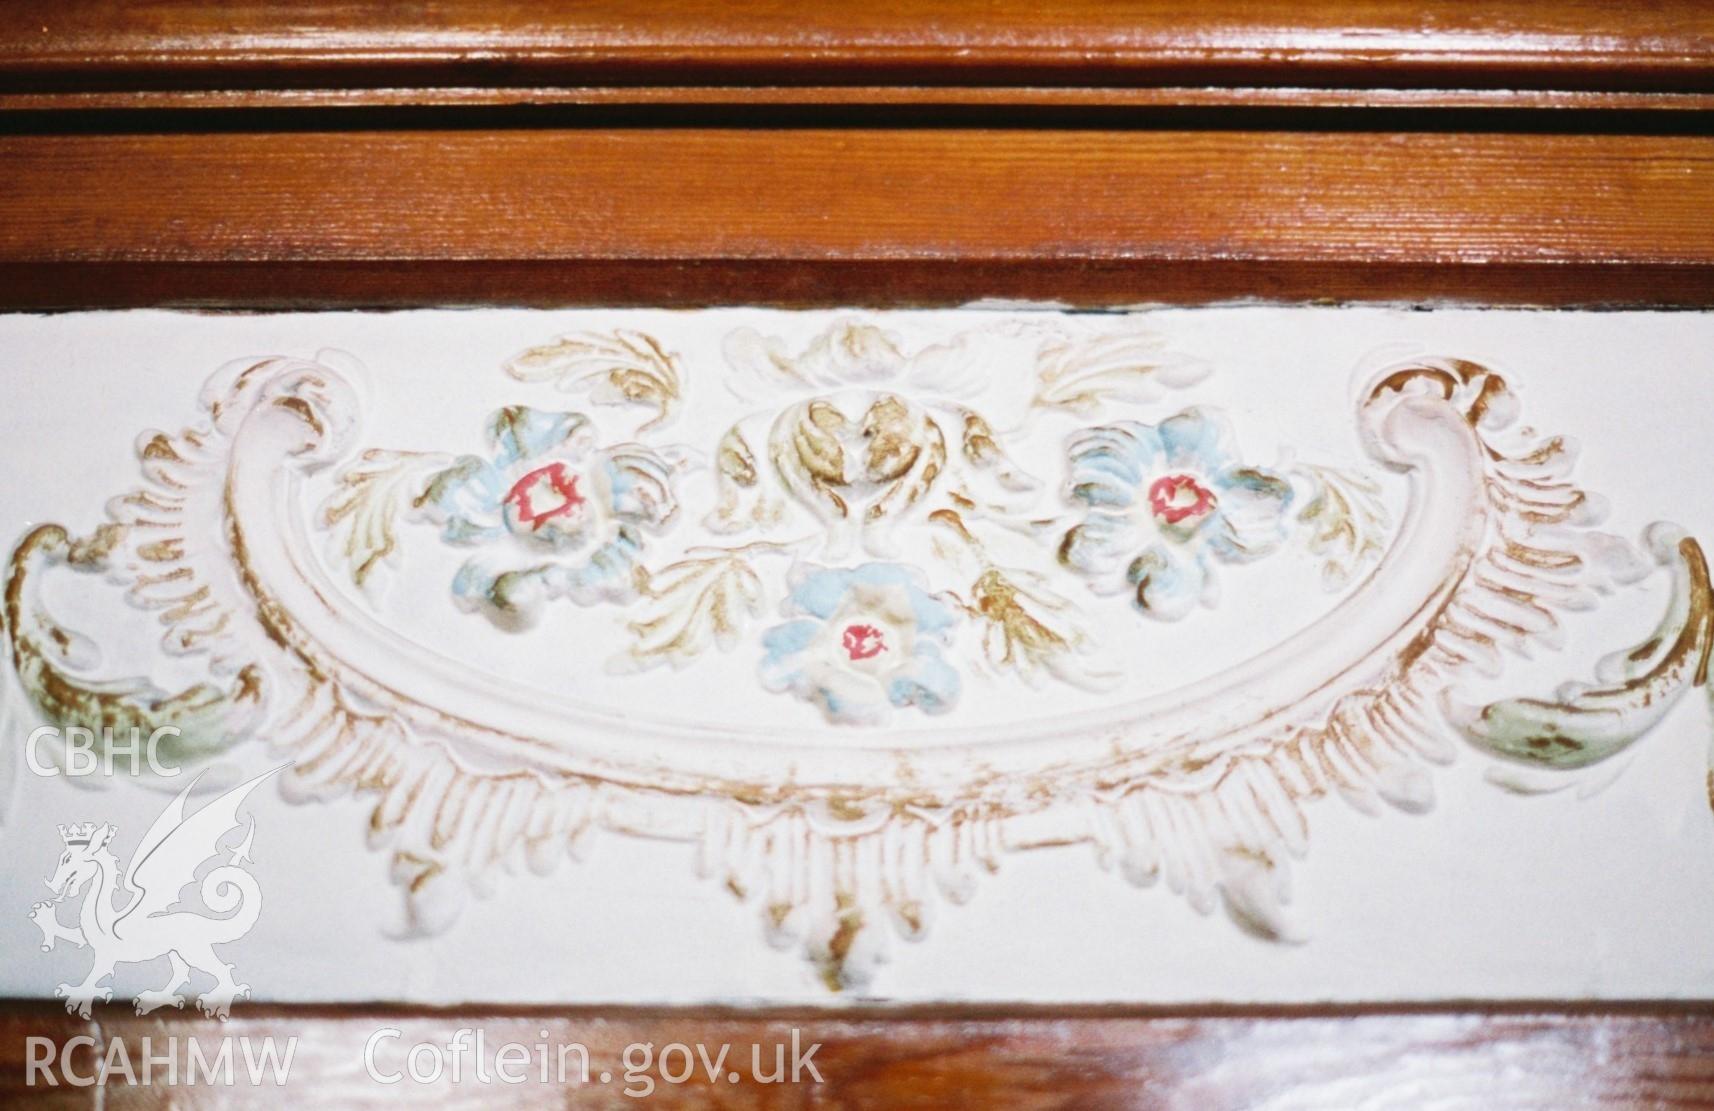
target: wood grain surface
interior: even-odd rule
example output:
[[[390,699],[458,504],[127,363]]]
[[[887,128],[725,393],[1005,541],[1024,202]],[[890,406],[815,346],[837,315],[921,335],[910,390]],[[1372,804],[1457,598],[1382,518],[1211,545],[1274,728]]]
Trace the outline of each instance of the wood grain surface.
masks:
[[[992,296],[1106,304],[1239,298],[1471,298],[1510,303],[1708,303],[1714,296],[1714,138],[1696,136],[1198,131],[592,129],[336,131],[332,132],[29,135],[0,138],[0,304],[16,307],[162,303],[299,304],[420,304],[444,300],[534,303],[945,303]]]
[[[472,304],[948,304],[993,297],[1096,306],[1254,299],[1714,307],[1714,6],[1697,0],[1311,4],[1281,0],[946,0],[941,4],[690,0],[428,0],[406,3],[149,0],[11,0],[0,7],[0,310],[165,305],[253,308]],[[790,1012],[243,1007],[227,1026],[108,1008],[79,1023],[53,1002],[0,1003],[0,1106],[73,1107],[637,1105],[620,1083],[581,1090],[376,1086],[362,1075],[362,1043],[380,1026],[398,1027],[405,1046],[481,1026],[490,1040],[579,1042],[617,1071],[629,1043],[734,1045],[740,1081],[658,1086],[646,1105],[669,1107],[1714,1107],[1714,1007],[1576,1005],[1330,1010]],[[91,1036],[96,1044],[215,1033],[300,1038],[289,1090],[25,1087],[24,1038]],[[823,1085],[763,1086],[747,1073],[749,1046],[788,1039],[794,1027],[819,1050]]]
[[[1075,1012],[776,1012],[596,1010],[432,1010],[244,1006],[224,1025],[177,1014],[134,1018],[128,1008],[101,1007],[92,1023],[68,1018],[56,1003],[0,1004],[0,1102],[50,1108],[470,1106],[723,1108],[1050,1109],[1062,1108],[1703,1107],[1714,1105],[1714,1012],[1705,1007],[1538,1008],[1179,1012],[1174,1014]],[[220,1037],[298,1039],[285,1087],[129,1086],[118,1072],[106,1088],[27,1085],[26,1037],[48,1037],[58,1046],[79,1034],[95,1038],[70,1055],[71,1075],[90,1076],[95,1057],[119,1041],[138,1059],[147,1035],[158,1054],[169,1037],[201,1039],[212,1057]],[[589,1082],[541,1085],[377,1083],[364,1070],[364,1046],[377,1030],[398,1030],[376,1054],[385,1074],[403,1070],[403,1054],[420,1041],[446,1046],[460,1028],[481,1029],[489,1058],[506,1042],[557,1047],[575,1042],[589,1052]],[[672,1043],[731,1051],[712,1084],[699,1063],[694,1077],[678,1085],[661,1081],[659,1052]],[[823,1082],[762,1084],[752,1067],[770,1072],[795,1029]],[[640,1099],[645,1072],[626,1074],[626,1047],[650,1044],[654,1090]],[[666,1075],[682,1075],[679,1057],[669,1054]]]
[[[1510,112],[1550,109],[1562,117],[1589,112],[1584,118],[1597,121],[1612,113],[1708,112],[1714,109],[1714,93],[1605,90],[1238,86],[801,85],[572,85],[156,89],[0,91],[0,112],[115,113],[207,112],[239,109],[354,108],[529,108],[570,106],[771,110],[777,108],[927,110],[946,115],[984,110],[1012,125],[1039,119],[1043,111],[1084,110],[1084,126],[1092,109],[1132,122],[1160,109],[1199,108],[1283,109],[1500,110]]]
[[[1434,5],[1398,0],[1313,4],[1283,0],[943,0],[929,10],[909,0],[741,0],[724,4],[679,0],[639,4],[618,0],[452,0],[399,4],[336,0],[230,0],[217,4],[180,0],[10,0],[0,27],[0,86],[11,88],[317,86],[553,84],[846,83],[1277,85],[1714,90],[1714,8],[1694,0],[1623,4],[1593,0],[1478,0]]]

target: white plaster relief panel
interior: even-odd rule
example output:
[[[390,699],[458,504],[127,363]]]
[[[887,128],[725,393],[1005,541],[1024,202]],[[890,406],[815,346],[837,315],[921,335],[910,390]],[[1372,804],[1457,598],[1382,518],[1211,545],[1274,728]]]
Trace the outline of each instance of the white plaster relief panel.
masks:
[[[40,886],[62,851],[108,841],[121,860],[192,777],[191,808],[251,779],[254,873],[269,902],[239,951],[258,997],[424,1000],[949,999],[1281,1000],[1714,994],[1714,821],[1708,810],[1711,483],[1714,326],[1702,315],[1356,310],[792,312],[450,312],[227,317],[142,313],[0,318],[6,385],[0,527],[14,544],[4,574],[2,942],[12,954],[0,991],[48,995],[72,965],[35,950],[77,919],[75,891]],[[153,734],[174,774],[70,776],[69,730]],[[318,948],[352,957],[340,974],[303,955]]]

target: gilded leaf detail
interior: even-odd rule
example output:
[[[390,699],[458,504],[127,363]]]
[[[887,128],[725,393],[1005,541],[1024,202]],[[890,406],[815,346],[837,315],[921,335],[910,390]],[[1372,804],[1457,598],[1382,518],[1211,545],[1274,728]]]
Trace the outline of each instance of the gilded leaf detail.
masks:
[[[1146,402],[1158,399],[1164,391],[1192,385],[1206,377],[1211,368],[1205,363],[1167,348],[1162,338],[1145,332],[1122,332],[1086,340],[1056,339],[1044,345],[1038,353],[1038,386],[1032,403],[1035,408],[1067,410],[1082,416],[1093,415],[1107,401]]]
[[[563,392],[586,392],[596,403],[641,405],[654,409],[656,415],[640,427],[639,432],[662,426],[675,417],[684,392],[678,356],[665,350],[652,336],[626,329],[616,329],[611,334],[579,333],[565,336],[551,343],[530,348],[506,363],[506,372],[515,379],[527,382],[551,381]]]
[[[1363,565],[1382,556],[1389,515],[1379,496],[1379,486],[1371,477],[1357,472],[1325,466],[1302,465],[1297,469],[1313,483],[1314,494],[1296,517],[1305,528],[1305,541],[1310,551],[1323,558],[1323,576],[1330,587],[1344,586]]]
[[[654,572],[638,567],[635,573],[638,592],[643,598],[643,616],[627,625],[634,642],[617,662],[618,669],[644,669],[665,664],[680,668],[712,647],[730,648],[741,631],[761,613],[764,593],[761,579],[752,564],[749,549],[738,549],[704,557],[681,560]]]
[[[359,462],[341,475],[339,488],[321,505],[320,525],[332,531],[335,554],[348,568],[354,582],[362,588],[379,565],[395,558],[398,547],[396,528],[400,516],[421,505],[425,485],[431,482],[446,460],[444,456],[376,449],[364,451]]]

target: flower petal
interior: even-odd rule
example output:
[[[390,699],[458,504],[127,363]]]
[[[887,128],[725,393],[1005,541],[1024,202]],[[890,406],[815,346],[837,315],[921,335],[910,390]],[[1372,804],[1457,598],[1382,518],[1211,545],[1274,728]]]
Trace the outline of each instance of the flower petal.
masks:
[[[1090,577],[1092,589],[1099,593],[1113,594],[1128,588],[1124,573],[1127,560],[1140,544],[1143,534],[1136,521],[1127,516],[1094,511],[1088,514],[1083,522],[1068,530],[1059,546],[1058,557],[1061,563]]]
[[[436,475],[425,491],[423,504],[428,516],[442,524],[444,539],[450,543],[464,545],[491,539],[503,533],[501,505],[506,488],[506,476],[501,469],[481,457],[466,455],[458,458],[452,466]]]
[[[1210,550],[1219,558],[1231,562],[1241,562],[1259,558],[1272,552],[1287,538],[1289,521],[1286,512],[1293,498],[1292,488],[1285,478],[1268,470],[1252,467],[1232,467],[1218,475],[1215,481],[1219,499],[1218,518],[1206,531]]]
[[[849,572],[848,583],[878,586],[900,586],[905,590],[919,634],[941,637],[956,623],[959,611],[942,596],[930,593],[922,587],[920,577],[902,565],[875,562],[861,565]]]
[[[936,714],[943,713],[953,708],[960,691],[961,682],[957,671],[947,664],[932,643],[920,643],[909,664],[887,677],[887,696],[893,705],[901,707],[915,705],[925,713]]]
[[[936,635],[956,621],[957,611],[944,597],[924,590],[918,575],[903,565],[881,562],[869,562],[853,568],[827,568],[804,564],[795,568],[792,574],[793,584],[787,603],[791,612],[810,615],[826,620],[832,618],[840,609],[853,586],[896,586],[904,588],[921,632]]]
[[[848,589],[852,572],[844,569],[815,568],[805,565],[793,568],[792,577],[794,581],[788,599],[788,607],[793,612],[810,615],[825,620],[831,618],[841,605]]]
[[[1235,456],[1230,429],[1224,418],[1208,410],[1193,407],[1161,422],[1159,432],[1167,461],[1173,467],[1197,470],[1206,475],[1218,473],[1232,464]]]
[[[490,444],[495,453],[495,464],[503,468],[521,460],[532,459],[574,441],[577,448],[583,447],[593,433],[589,420],[580,413],[543,411],[524,406],[509,406],[492,413],[486,426]],[[573,459],[582,452],[578,450],[572,454]]]
[[[1175,544],[1157,541],[1131,562],[1126,576],[1135,589],[1134,603],[1142,612],[1162,620],[1177,621],[1189,614],[1204,599],[1207,576],[1202,562],[1195,553]]]
[[[581,564],[555,564],[544,571],[544,581],[552,597],[568,597],[576,605],[587,606],[606,601],[624,602],[636,596],[634,570],[641,547],[640,537],[629,528],[621,527],[614,537],[599,547]]]
[[[764,671],[764,683],[771,689],[782,689],[774,682],[786,673],[784,666],[789,658],[807,649],[814,640],[820,626],[815,620],[799,619],[769,628],[763,634],[762,645],[766,654],[762,663]]]
[[[462,610],[480,612],[502,628],[513,629],[526,627],[537,618],[548,593],[542,581],[543,565],[515,550],[500,548],[480,551],[470,557],[456,572],[451,587],[455,602]]]
[[[1160,434],[1151,426],[1132,420],[1085,430],[1074,436],[1068,446],[1071,468],[1067,486],[1067,497],[1097,508],[1124,508],[1133,505],[1150,464],[1164,455]]]

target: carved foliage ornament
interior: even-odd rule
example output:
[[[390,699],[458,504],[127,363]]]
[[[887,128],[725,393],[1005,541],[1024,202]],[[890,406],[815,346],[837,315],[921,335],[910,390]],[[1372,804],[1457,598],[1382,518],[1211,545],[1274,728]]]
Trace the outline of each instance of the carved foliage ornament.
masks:
[[[745,328],[693,361],[636,331],[566,336],[506,365],[519,401],[472,421],[468,452],[366,443],[353,370],[334,357],[253,359],[224,369],[205,388],[201,423],[139,441],[144,484],[108,503],[107,522],[85,537],[43,524],[17,544],[4,583],[7,706],[62,725],[182,729],[173,757],[191,764],[256,738],[292,757],[287,790],[306,799],[354,789],[373,798],[372,827],[423,929],[447,923],[471,885],[512,862],[545,869],[597,830],[695,841],[697,868],[758,909],[772,942],[802,948],[834,990],[866,981],[892,934],[921,937],[938,900],[963,901],[1010,851],[1084,843],[1134,883],[1166,886],[1266,937],[1286,931],[1287,862],[1307,849],[1306,803],[1335,792],[1360,809],[1429,807],[1431,767],[1471,744],[1519,789],[1551,789],[1625,750],[1707,675],[1714,602],[1700,546],[1671,525],[1653,525],[1637,546],[1596,529],[1597,503],[1572,482],[1569,443],[1515,428],[1515,395],[1496,372],[1459,360],[1416,361],[1377,373],[1355,400],[1368,462],[1249,455],[1234,418],[1192,396],[1210,368],[1122,324],[1016,318],[914,348],[872,324],[840,320],[800,349]],[[1253,562],[1309,563],[1333,600],[1301,628],[1183,686],[1152,690],[1138,661],[1169,656]],[[1558,648],[1562,615],[1653,574],[1671,577],[1673,598],[1654,637],[1608,657],[1592,683],[1485,698],[1516,652]],[[160,652],[197,664],[205,678],[179,690],[102,674],[101,651],[51,613],[41,584],[55,570],[107,577],[165,626]],[[1407,486],[1395,524],[1384,482]],[[576,408],[550,407],[556,386]]]

